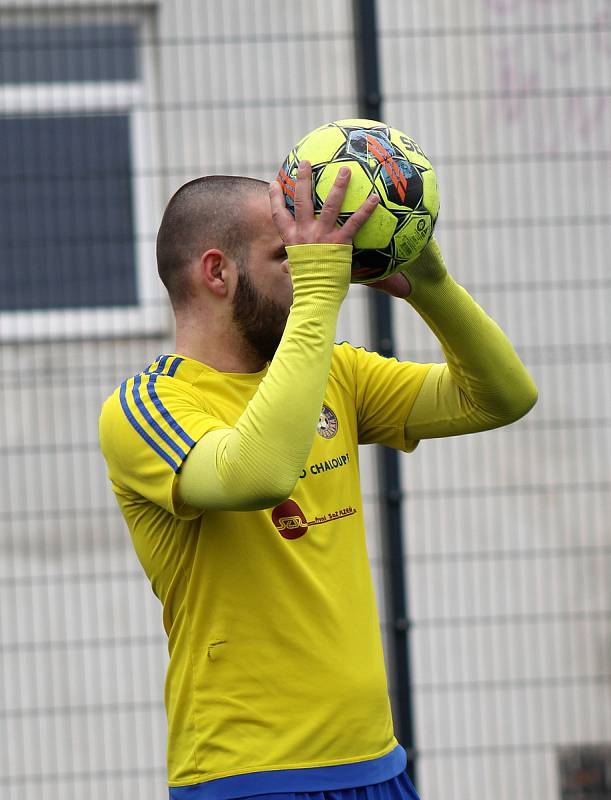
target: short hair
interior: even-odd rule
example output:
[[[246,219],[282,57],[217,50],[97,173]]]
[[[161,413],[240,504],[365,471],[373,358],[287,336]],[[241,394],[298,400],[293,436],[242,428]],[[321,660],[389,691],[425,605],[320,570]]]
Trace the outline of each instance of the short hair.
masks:
[[[261,180],[238,176],[215,175],[202,177],[192,180],[180,187],[171,198],[165,210],[157,237],[156,252],[159,275],[168,292],[172,304],[175,309],[184,305],[191,295],[190,287],[185,277],[186,268],[207,249],[216,247],[240,263],[247,254],[251,236],[250,221],[244,211],[244,202],[247,197],[268,191],[269,184]]]

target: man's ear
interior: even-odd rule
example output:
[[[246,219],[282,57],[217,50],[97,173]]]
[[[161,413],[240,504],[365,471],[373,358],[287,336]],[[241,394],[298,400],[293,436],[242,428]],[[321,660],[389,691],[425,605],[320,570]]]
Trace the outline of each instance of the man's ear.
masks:
[[[200,279],[210,292],[219,298],[224,297],[229,293],[231,280],[231,266],[233,262],[220,250],[216,249],[209,249],[202,254],[199,265]]]

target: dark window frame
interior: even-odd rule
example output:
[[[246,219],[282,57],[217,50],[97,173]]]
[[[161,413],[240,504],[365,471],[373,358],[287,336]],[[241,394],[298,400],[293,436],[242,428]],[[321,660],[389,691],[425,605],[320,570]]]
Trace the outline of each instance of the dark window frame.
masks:
[[[154,105],[154,80],[155,72],[152,50],[144,44],[153,41],[153,16],[142,13],[142,9],[121,12],[114,8],[108,19],[97,13],[88,17],[85,13],[79,13],[76,19],[90,25],[104,25],[118,21],[136,27],[139,67],[136,80],[0,84],[0,115],[14,117],[107,114],[129,115],[133,220],[137,301],[130,305],[77,307],[42,310],[17,309],[0,311],[0,342],[59,339],[135,337],[145,335],[159,335],[166,331],[168,322],[167,303],[154,268],[154,234],[161,211],[158,181],[155,175],[158,158],[158,147],[150,110]],[[73,24],[73,20],[64,15],[40,15],[47,24]],[[16,24],[15,18],[0,12],[0,25],[11,28]],[[32,14],[22,23],[30,26]]]
[[[0,215],[5,222],[0,233],[0,312],[32,311],[125,306],[138,304],[137,270],[134,240],[133,196],[129,114],[124,111],[114,113],[38,115],[24,117],[0,116],[0,139],[7,148],[7,160],[0,163],[0,179],[3,189],[0,199]]]

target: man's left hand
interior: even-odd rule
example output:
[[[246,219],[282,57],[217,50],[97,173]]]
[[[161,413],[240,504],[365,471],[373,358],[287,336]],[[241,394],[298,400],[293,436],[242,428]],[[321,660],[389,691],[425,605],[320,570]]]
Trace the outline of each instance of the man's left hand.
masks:
[[[398,272],[384,279],[367,284],[367,285],[377,289],[395,297],[403,299],[409,296],[411,292],[411,286],[406,276],[402,273]]]

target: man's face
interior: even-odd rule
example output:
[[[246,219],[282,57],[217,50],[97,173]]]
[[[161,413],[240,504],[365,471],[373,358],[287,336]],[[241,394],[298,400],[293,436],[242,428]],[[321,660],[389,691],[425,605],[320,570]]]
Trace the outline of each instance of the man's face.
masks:
[[[264,361],[271,361],[283,334],[293,297],[291,280],[288,270],[284,245],[272,220],[269,200],[266,195],[257,195],[249,199],[247,210],[251,219],[251,238],[245,263],[239,264],[238,280],[232,302],[233,319],[245,340]]]

